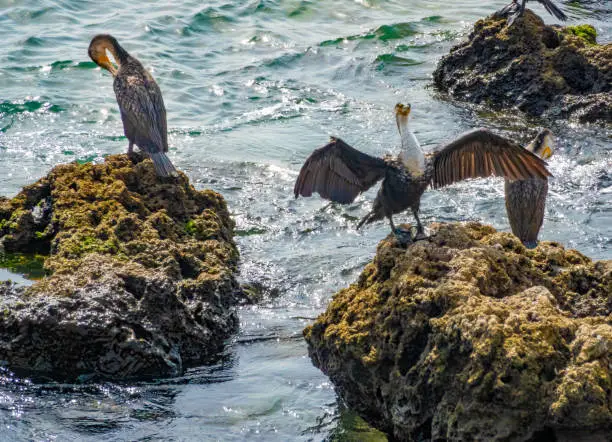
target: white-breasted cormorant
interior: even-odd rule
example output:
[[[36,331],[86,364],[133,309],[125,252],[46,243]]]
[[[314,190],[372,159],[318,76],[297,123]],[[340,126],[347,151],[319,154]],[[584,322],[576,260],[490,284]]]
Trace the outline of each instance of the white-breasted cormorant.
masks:
[[[441,146],[433,153],[426,156],[409,126],[410,105],[397,104],[395,108],[397,125],[401,136],[402,150],[397,158],[378,158],[356,150],[340,139],[332,137],[329,143],[313,152],[302,167],[294,187],[294,196],[310,197],[314,191],[326,199],[345,204],[353,202],[358,195],[371,187],[380,180],[383,180],[371,211],[361,221],[357,227],[388,217],[393,233],[402,235],[402,231],[395,228],[392,216],[410,208],[417,222],[417,232],[415,239],[424,238],[424,230],[418,216],[421,197],[428,186],[439,188],[465,179],[498,175],[514,180],[533,178],[545,179],[550,175],[543,160],[536,155],[517,144],[486,129],[477,129],[464,133],[453,141]]]

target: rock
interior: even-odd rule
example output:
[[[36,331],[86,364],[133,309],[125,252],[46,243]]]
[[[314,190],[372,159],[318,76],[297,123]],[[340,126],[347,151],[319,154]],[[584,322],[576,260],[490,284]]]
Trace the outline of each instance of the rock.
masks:
[[[0,199],[0,247],[9,252],[44,253],[46,257],[44,264],[48,276],[25,289],[4,286],[0,302],[0,359],[12,370],[59,379],[71,379],[98,376],[115,379],[159,377],[180,375],[187,367],[212,361],[238,324],[235,308],[241,290],[235,278],[239,254],[233,241],[233,224],[222,196],[210,190],[196,191],[184,174],[173,180],[164,180],[157,177],[150,161],[138,156],[115,155],[107,157],[103,164],[70,164],[57,166],[45,177],[27,187],[13,199]]]
[[[517,108],[529,115],[573,119],[583,122],[612,122],[612,44],[596,44],[596,31],[591,25],[584,25],[565,27],[545,25],[542,19],[527,9],[524,16],[516,20],[511,27],[506,26],[506,19],[494,15],[477,22],[467,40],[454,47],[449,54],[441,59],[433,75],[435,86],[440,90],[460,100],[487,105],[495,109]]]
[[[557,440],[610,440],[612,425],[612,261],[595,262],[574,250],[567,250],[555,243],[541,242],[536,249],[528,250],[514,236],[477,223],[432,225],[435,236],[402,249],[392,236],[380,242],[375,259],[366,266],[357,283],[337,293],[324,313],[304,331],[313,363],[330,377],[343,401],[371,424],[402,441],[506,441]],[[588,439],[598,434],[608,439]]]

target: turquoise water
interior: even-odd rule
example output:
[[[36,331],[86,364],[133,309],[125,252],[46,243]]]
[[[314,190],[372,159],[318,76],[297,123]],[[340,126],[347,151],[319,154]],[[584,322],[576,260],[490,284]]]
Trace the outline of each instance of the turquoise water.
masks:
[[[293,200],[292,185],[303,160],[333,133],[372,155],[396,151],[399,142],[391,110],[397,101],[412,103],[416,135],[427,148],[475,126],[493,127],[525,142],[545,123],[557,133],[559,148],[550,163],[553,175],[542,238],[561,242],[596,258],[612,259],[612,163],[611,132],[601,128],[525,119],[511,112],[502,116],[446,101],[431,88],[431,73],[438,59],[463,37],[475,20],[502,6],[506,1],[477,0],[449,1],[289,1],[285,0],[145,2],[70,0],[48,1],[0,1],[0,194],[10,196],[57,164],[72,161],[101,161],[102,156],[127,150],[110,76],[87,59],[88,42],[95,33],[110,32],[152,71],[163,91],[168,113],[170,157],[201,188],[210,187],[224,194],[237,221],[243,280],[260,282],[281,291],[279,298],[240,311],[241,328],[219,365],[191,370],[183,378],[151,384],[104,384],[82,385],[34,384],[6,373],[0,380],[0,440],[266,440],[323,440],[335,430],[339,421],[337,400],[329,380],[310,364],[300,330],[324,309],[333,292],[353,281],[374,254],[377,242],[389,232],[385,222],[356,232],[355,221],[369,209],[373,190],[348,207],[332,205],[318,198]],[[501,180],[478,180],[427,193],[421,203],[424,222],[479,219],[507,231]],[[572,21],[594,23],[603,42],[612,40],[609,1],[565,4]]]

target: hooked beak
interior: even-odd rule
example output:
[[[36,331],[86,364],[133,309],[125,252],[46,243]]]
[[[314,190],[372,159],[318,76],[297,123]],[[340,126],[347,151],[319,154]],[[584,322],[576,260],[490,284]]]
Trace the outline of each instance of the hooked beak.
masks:
[[[114,76],[112,77],[116,76],[117,70],[110,60],[106,54],[101,55],[96,61],[98,65],[107,70]]]
[[[411,110],[410,104],[406,105],[399,103],[395,105],[396,120],[397,126],[400,133],[403,133],[403,130],[407,124],[409,115]]]
[[[541,157],[546,160],[550,158],[551,157],[553,152],[549,145],[546,145],[542,151]]]

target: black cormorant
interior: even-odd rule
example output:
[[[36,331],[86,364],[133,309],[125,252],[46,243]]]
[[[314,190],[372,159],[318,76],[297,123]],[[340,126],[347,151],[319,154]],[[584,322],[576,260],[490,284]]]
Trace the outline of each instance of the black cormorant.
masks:
[[[530,0],[521,0],[521,4],[519,6],[519,0],[512,0],[512,2],[496,13],[497,15],[508,18],[508,25],[511,25],[518,17],[522,16],[525,10],[526,2]],[[551,0],[536,0],[544,6],[547,11],[558,19],[563,21],[567,20],[567,16]]]
[[[136,58],[132,57],[126,50],[122,48],[113,36],[105,34],[94,36],[90,44],[88,52],[91,59],[101,67],[109,71],[114,77],[113,87],[119,106],[125,134],[129,141],[128,154],[132,153],[134,143],[149,155],[159,176],[176,176],[177,172],[166,154],[168,150],[166,112],[160,88],[151,75]],[[107,50],[111,53],[119,67],[117,70],[107,57]]]
[[[548,189],[548,178],[531,178],[523,180],[505,180],[505,197],[507,214],[512,231],[523,243],[527,247],[532,248],[536,246],[538,234],[543,222],[545,209],[545,205]],[[548,129],[542,129],[526,149],[545,159],[551,158],[554,148],[554,140],[552,132]]]

